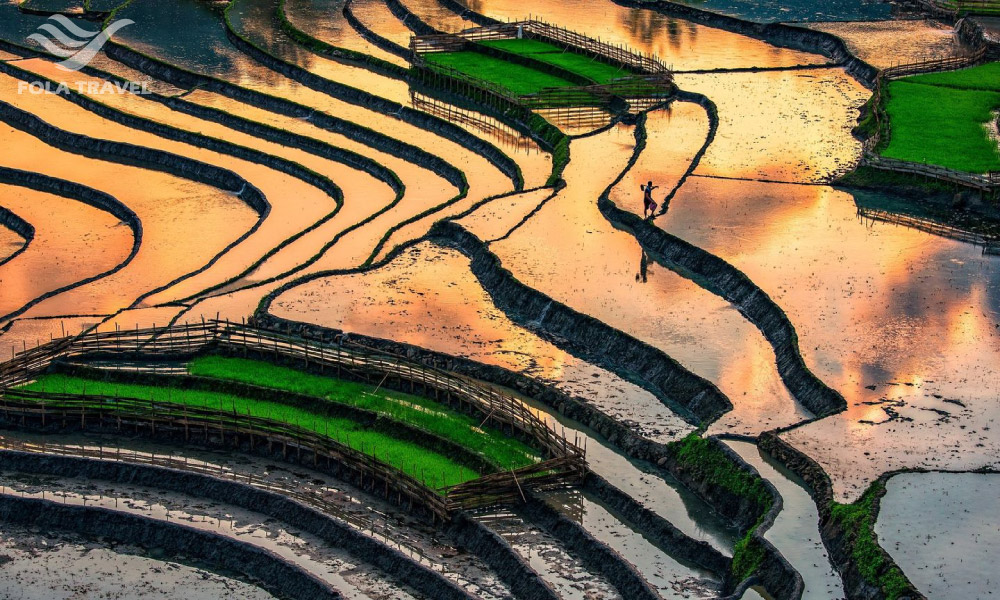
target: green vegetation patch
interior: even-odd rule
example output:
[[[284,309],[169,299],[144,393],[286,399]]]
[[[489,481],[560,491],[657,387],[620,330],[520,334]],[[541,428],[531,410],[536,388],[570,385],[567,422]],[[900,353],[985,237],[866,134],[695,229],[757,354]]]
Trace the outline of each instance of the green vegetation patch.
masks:
[[[996,0],[984,2],[977,0],[968,1],[962,0],[938,0],[937,4],[943,8],[957,11],[959,15],[963,16],[968,15],[993,15],[1000,16],[1000,0]]]
[[[922,84],[971,90],[996,91],[1000,93],[1000,62],[993,62],[961,70],[937,73],[931,73],[906,77],[903,81]]]
[[[771,508],[773,500],[762,479],[741,468],[712,441],[693,432],[680,441],[671,445],[678,463],[690,472],[697,474],[698,478],[719,486],[738,496],[749,498],[759,506],[761,515],[765,513]]]
[[[217,410],[268,419],[302,427],[372,456],[426,483],[433,488],[452,486],[478,478],[478,473],[449,458],[411,442],[395,438],[382,432],[369,430],[351,419],[332,417],[276,402],[247,398],[223,393],[102,381],[58,374],[48,374],[22,388],[30,391],[104,396],[147,400],[184,406]]]
[[[1000,153],[996,142],[988,137],[984,124],[994,118],[993,111],[1000,107],[1000,92],[961,89],[913,83],[906,79],[889,82],[886,110],[890,120],[891,137],[888,146],[881,152],[883,156],[915,162],[934,164],[956,170],[974,173],[1000,171]]]
[[[733,554],[733,559],[730,569],[733,581],[742,582],[757,572],[765,558],[765,550],[762,544],[756,539],[755,534],[760,524],[760,520],[734,545]]]
[[[321,398],[339,404],[352,406],[375,412],[386,418],[411,425],[458,444],[482,456],[491,464],[502,470],[515,469],[534,464],[539,454],[521,441],[506,436],[492,428],[480,427],[480,421],[427,398],[385,390],[377,390],[374,386],[306,373],[298,370],[260,361],[218,356],[203,356],[188,364],[189,372],[194,375],[238,382]]]
[[[693,432],[680,441],[670,445],[678,464],[688,471],[694,474],[696,479],[703,480],[727,490],[735,495],[749,499],[758,506],[759,516],[757,521],[735,545],[731,570],[734,580],[741,581],[753,574],[759,568],[765,557],[764,547],[753,537],[764,517],[773,505],[773,499],[762,479],[741,468],[711,440],[701,437],[697,432]]]
[[[604,84],[618,78],[626,77],[635,74],[627,69],[601,62],[589,56],[565,50],[557,46],[537,40],[525,39],[511,39],[509,40],[494,40],[479,42],[481,45],[495,48],[508,52],[524,56],[559,67],[588,78],[598,83]]]
[[[453,52],[432,53],[423,55],[430,65],[439,65],[456,70],[469,77],[492,83],[505,88],[517,96],[532,94],[546,88],[574,87],[578,84],[548,73],[473,51]]]
[[[886,562],[884,554],[878,543],[874,529],[875,518],[875,500],[885,493],[885,484],[877,480],[858,501],[852,504],[841,504],[834,502],[831,507],[831,519],[845,531],[850,544],[853,561],[866,581],[882,590],[887,600],[896,600],[911,590],[911,586],[902,571],[896,565]]]

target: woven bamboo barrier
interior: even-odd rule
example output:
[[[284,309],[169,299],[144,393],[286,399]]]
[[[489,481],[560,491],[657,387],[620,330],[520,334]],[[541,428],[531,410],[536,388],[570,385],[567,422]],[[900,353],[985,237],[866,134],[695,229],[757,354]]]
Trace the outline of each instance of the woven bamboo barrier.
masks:
[[[622,45],[611,44],[578,33],[565,28],[534,19],[473,28],[450,34],[438,34],[415,36],[411,38],[410,48],[416,55],[437,52],[456,51],[466,48],[470,42],[511,39],[535,39],[548,42],[566,49],[599,57],[607,61],[643,74],[670,74],[669,68],[654,55],[639,52]]]
[[[524,490],[577,484],[586,474],[585,451],[576,443],[568,440],[516,398],[464,376],[356,346],[329,346],[243,323],[208,321],[167,327],[90,333],[56,340],[22,352],[0,366],[0,407],[7,422],[42,425],[64,423],[121,428],[133,427],[138,431],[183,433],[187,440],[193,433],[254,446],[262,442],[311,457],[319,464],[338,464],[350,470],[357,478],[402,503],[417,503],[444,520],[452,510],[515,501],[524,497]],[[544,461],[515,471],[497,473],[450,487],[417,480],[396,468],[335,439],[300,426],[228,411],[189,407],[167,402],[102,396],[31,392],[17,388],[46,372],[53,363],[75,358],[160,360],[194,355],[214,349],[237,354],[263,356],[365,381],[383,384],[391,378],[399,389],[427,395],[474,410],[485,416],[483,424],[521,435],[543,452]]]
[[[985,249],[995,243],[994,239],[981,234],[972,232],[927,219],[921,218],[916,216],[859,206],[857,212],[859,218],[891,224],[899,225],[933,234],[939,236],[981,246]]]

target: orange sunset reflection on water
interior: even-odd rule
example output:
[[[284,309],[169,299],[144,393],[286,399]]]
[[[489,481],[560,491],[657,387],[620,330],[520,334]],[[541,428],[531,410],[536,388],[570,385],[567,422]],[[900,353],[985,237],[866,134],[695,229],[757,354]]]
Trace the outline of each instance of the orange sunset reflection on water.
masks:
[[[839,494],[854,493],[883,471],[904,466],[969,467],[994,461],[1000,442],[992,437],[990,424],[1000,413],[995,400],[1000,370],[1000,260],[982,254],[979,248],[895,225],[862,221],[851,195],[828,187],[741,182],[695,178],[682,191],[661,223],[668,230],[728,260],[752,278],[786,311],[798,332],[801,349],[808,365],[829,385],[841,392],[848,401],[848,411],[792,431],[785,437],[811,454],[834,476]]]

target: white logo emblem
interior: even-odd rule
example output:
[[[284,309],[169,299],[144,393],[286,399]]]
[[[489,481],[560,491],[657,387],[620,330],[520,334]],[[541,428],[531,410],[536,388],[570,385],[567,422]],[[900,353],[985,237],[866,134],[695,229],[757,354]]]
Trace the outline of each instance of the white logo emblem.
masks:
[[[116,21],[102,31],[89,31],[78,26],[75,22],[64,16],[59,14],[49,17],[48,22],[36,28],[47,35],[36,33],[29,35],[27,39],[33,41],[50,53],[66,60],[56,64],[67,71],[78,71],[87,65],[118,30],[135,22],[131,20],[124,19]]]

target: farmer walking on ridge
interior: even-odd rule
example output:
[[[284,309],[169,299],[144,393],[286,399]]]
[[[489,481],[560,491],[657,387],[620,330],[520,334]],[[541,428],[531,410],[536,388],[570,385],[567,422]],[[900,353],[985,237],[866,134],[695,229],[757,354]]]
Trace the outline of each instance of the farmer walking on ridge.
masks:
[[[650,181],[645,185],[640,185],[640,189],[644,192],[644,196],[643,200],[644,206],[644,218],[650,218],[654,215],[657,205],[652,196],[652,190],[656,189],[659,187],[652,185],[652,181]]]

